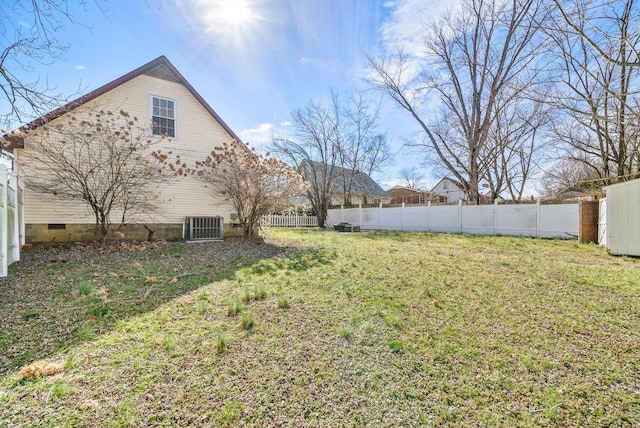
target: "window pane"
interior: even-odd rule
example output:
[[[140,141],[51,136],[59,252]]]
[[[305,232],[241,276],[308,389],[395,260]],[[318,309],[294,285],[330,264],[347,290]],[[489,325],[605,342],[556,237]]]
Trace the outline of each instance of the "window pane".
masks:
[[[156,97],[152,97],[152,121],[155,125],[152,130],[153,135],[166,135],[175,139],[175,101]]]
[[[154,116],[152,118],[152,134],[155,135],[159,135],[158,121],[158,117]]]

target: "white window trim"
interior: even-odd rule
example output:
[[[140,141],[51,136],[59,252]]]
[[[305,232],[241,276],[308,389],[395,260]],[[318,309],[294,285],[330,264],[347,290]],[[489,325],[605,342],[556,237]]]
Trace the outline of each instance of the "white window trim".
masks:
[[[174,126],[175,134],[173,137],[169,136],[166,138],[173,139],[178,139],[178,103],[175,99],[160,95],[150,94],[149,97],[149,132],[152,137],[161,137],[161,135],[157,135],[153,133],[153,129],[151,126],[153,122],[153,98],[168,100],[174,102]]]

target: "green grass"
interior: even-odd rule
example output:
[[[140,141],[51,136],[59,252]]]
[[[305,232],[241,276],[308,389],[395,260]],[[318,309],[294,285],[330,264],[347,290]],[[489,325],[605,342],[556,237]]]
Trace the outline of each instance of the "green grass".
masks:
[[[241,318],[241,325],[243,329],[248,331],[253,329],[255,326],[255,321],[253,313],[249,312],[243,312]]]
[[[339,233],[309,230],[271,230],[265,242],[229,248],[225,254],[198,258],[188,246],[145,254],[139,267],[86,259],[92,270],[71,263],[48,265],[52,293],[22,304],[0,306],[2,318],[14,321],[0,332],[0,353],[14,363],[0,379],[0,426],[140,426],[440,426],[469,427],[640,426],[640,259],[610,257],[603,248],[566,241],[523,238],[388,232]],[[67,362],[66,371],[53,377],[18,381],[17,368],[37,358]],[[58,347],[40,348],[32,344],[40,337],[58,337]],[[255,254],[265,244],[273,248],[267,257]],[[83,295],[76,284],[95,284]],[[144,282],[147,276],[159,277],[152,288]],[[145,295],[155,303],[136,304]],[[229,303],[240,306],[230,318]],[[27,282],[30,272],[15,271]],[[58,328],[56,320],[65,326],[53,335],[49,330]],[[70,325],[55,313],[76,320]],[[177,285],[168,282],[184,273]],[[31,323],[38,336],[26,331]],[[99,289],[108,290],[107,302]]]

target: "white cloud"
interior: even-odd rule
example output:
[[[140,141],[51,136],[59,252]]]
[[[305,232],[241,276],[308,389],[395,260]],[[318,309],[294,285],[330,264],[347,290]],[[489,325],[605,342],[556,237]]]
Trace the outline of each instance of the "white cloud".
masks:
[[[286,127],[290,127],[292,124],[292,122],[290,121],[284,121],[280,123],[280,125]]]
[[[311,63],[313,61],[309,58],[305,57],[301,57],[298,62],[299,62],[300,65],[304,66]]]
[[[434,0],[430,1],[418,0],[398,0],[385,3],[385,7],[393,8],[390,18],[382,25],[381,32],[381,36],[384,47],[388,50],[392,50],[399,45],[403,47],[407,53],[417,56],[422,56],[424,53],[423,37],[425,30],[425,25],[432,19],[437,19],[440,15],[458,4],[460,0]]]
[[[86,70],[87,68],[83,65],[78,65],[74,68],[76,68],[76,70]]]
[[[256,128],[248,129],[241,131],[241,135],[250,135],[261,134],[265,133],[269,131],[273,128],[273,125],[268,123],[262,123]]]

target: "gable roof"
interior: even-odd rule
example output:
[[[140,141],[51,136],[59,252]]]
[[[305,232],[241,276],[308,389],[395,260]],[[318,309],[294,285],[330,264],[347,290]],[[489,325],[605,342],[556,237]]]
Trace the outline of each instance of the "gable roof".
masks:
[[[433,192],[442,182],[447,181],[451,182],[452,183],[461,190],[464,190],[464,186],[459,182],[449,177],[445,176],[432,188],[431,192]]]
[[[195,89],[166,57],[163,55],[151,61],[100,87],[52,111],[19,128],[19,131],[26,132],[37,128],[65,114],[86,103],[91,101],[125,83],[141,75],[145,75],[182,84],[191,94],[220,125],[232,138],[240,142],[240,139],[213,109]],[[15,148],[24,148],[24,137],[11,133],[2,137],[10,143],[6,149],[10,151]]]
[[[351,187],[351,193],[354,194],[390,198],[391,196],[375,181],[368,175],[362,172],[356,171],[353,177],[353,181]],[[347,176],[354,174],[354,170],[338,167],[340,166],[333,166],[333,173],[334,177]],[[321,167],[324,165],[322,162],[306,160],[302,163],[307,162],[316,167]],[[301,165],[302,174],[304,175],[304,166]],[[342,189],[333,189],[336,191],[340,191]]]

